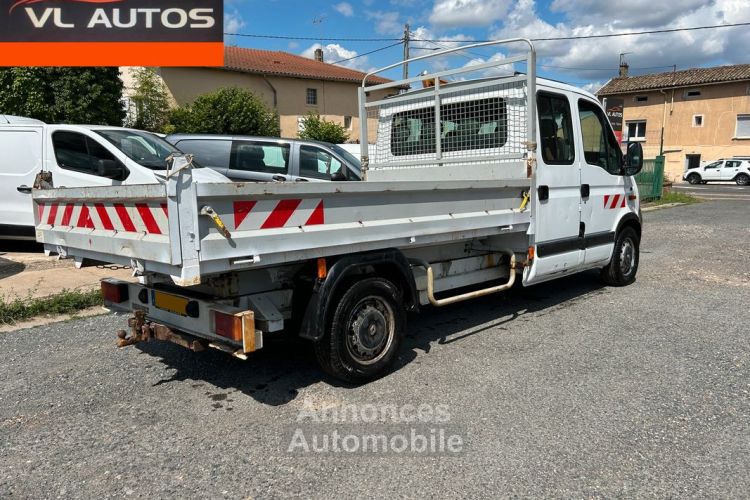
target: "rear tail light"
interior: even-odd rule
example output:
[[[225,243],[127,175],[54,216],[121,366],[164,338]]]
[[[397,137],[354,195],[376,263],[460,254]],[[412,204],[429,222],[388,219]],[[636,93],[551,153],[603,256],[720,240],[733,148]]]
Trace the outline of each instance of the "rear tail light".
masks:
[[[239,315],[230,314],[217,311],[213,311],[214,319],[214,334],[239,342],[243,341],[243,318]]]
[[[128,285],[124,283],[116,283],[103,280],[101,283],[101,289],[104,300],[111,303],[121,303],[127,301],[129,297],[128,294]]]

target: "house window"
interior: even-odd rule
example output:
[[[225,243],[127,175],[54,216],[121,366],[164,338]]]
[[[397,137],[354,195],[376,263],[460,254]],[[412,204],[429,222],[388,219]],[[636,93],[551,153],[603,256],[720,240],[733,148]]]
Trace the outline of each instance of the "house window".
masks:
[[[750,139],[750,115],[746,114],[742,115],[737,115],[736,131],[735,136],[737,138],[745,138]]]
[[[693,127],[703,127],[703,120],[704,116],[702,115],[693,115]]]
[[[317,89],[312,88],[308,88],[306,92],[306,104],[309,105],[317,105],[318,101],[317,94]]]
[[[633,100],[635,101],[633,102],[647,102],[648,100],[648,96],[642,95],[637,95],[639,96],[634,96]]]
[[[642,121],[632,121],[626,122],[628,133],[628,141],[646,141],[646,121],[644,120]]]
[[[351,130],[352,126],[352,117],[350,116],[345,116],[344,119],[344,128],[347,130]]]
[[[696,98],[701,96],[701,91],[699,90],[693,89],[691,90],[686,90],[684,93],[684,97],[687,98]]]

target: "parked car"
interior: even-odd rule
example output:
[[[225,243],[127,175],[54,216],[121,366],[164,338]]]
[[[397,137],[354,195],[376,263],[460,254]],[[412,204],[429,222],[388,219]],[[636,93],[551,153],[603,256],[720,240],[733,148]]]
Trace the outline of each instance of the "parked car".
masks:
[[[115,127],[79,125],[50,125],[34,119],[0,114],[0,237],[8,239],[34,239],[34,217],[31,195],[36,176],[43,171],[51,172],[54,187],[106,186],[130,184],[151,184],[159,182],[165,178],[167,170],[166,158],[179,150],[169,143],[149,132]],[[198,168],[195,172],[198,182],[228,182],[227,178],[209,169]]]
[[[305,181],[332,181],[361,180],[360,160],[340,146],[323,142],[247,136],[173,134],[165,139],[186,153],[192,154],[201,165],[211,168],[236,181],[262,181],[266,182]]]
[[[683,174],[683,180],[687,180],[691,184],[703,184],[714,181],[734,181],[736,184],[745,186],[750,184],[750,159],[731,158],[729,159],[722,159],[709,163],[705,165],[689,169]]]

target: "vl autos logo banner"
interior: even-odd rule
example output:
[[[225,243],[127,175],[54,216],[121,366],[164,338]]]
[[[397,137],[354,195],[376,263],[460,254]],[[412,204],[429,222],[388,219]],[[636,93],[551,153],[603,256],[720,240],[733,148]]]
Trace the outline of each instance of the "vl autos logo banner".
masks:
[[[222,66],[224,56],[223,33],[223,0],[0,0],[0,66]]]

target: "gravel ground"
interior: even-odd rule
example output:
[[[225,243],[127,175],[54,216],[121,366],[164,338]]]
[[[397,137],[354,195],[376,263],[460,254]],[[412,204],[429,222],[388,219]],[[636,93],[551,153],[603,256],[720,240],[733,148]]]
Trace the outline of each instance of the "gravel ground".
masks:
[[[277,341],[244,363],[216,353],[195,354],[161,343],[115,350],[114,331],[125,326],[125,317],[110,315],[0,334],[0,348],[4,354],[0,372],[0,497],[231,497],[422,497],[542,497],[747,497],[750,492],[750,344],[748,337],[750,293],[750,207],[746,202],[718,201],[647,213],[639,281],[624,289],[604,288],[595,272],[423,314],[410,320],[408,339],[396,369],[388,377],[361,387],[346,387],[320,375],[305,343]],[[366,455],[346,453],[288,453],[292,431],[328,431],[331,425],[311,423],[310,411],[351,406],[413,410],[418,405],[429,405],[447,418],[425,417],[425,428],[438,428],[463,439],[460,453]],[[395,436],[413,424],[352,422],[353,417],[337,428],[350,433],[388,432]]]

